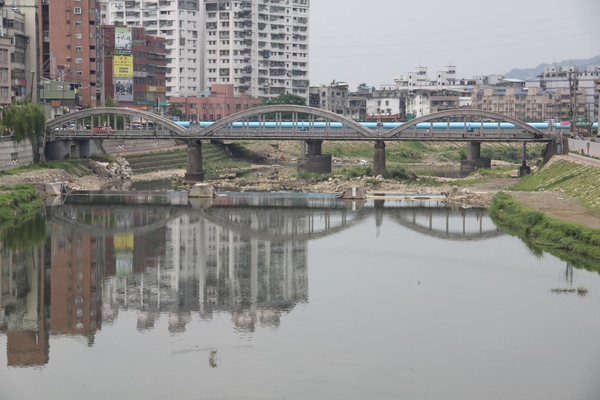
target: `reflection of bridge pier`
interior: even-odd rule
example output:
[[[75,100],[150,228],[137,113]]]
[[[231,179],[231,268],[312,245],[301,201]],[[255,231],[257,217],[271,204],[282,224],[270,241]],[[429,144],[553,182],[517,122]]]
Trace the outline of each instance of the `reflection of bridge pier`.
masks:
[[[307,140],[304,142],[306,145],[307,151],[304,157],[298,159],[297,167],[300,172],[315,173],[319,173],[326,174],[331,173],[331,155],[322,154],[322,144],[323,140]]]

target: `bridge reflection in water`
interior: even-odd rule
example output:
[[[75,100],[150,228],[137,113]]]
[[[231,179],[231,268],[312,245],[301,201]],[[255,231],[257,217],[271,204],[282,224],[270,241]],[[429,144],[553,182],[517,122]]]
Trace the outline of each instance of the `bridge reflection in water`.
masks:
[[[85,338],[92,343],[103,324],[113,324],[120,310],[138,310],[137,330],[152,329],[161,316],[167,317],[169,330],[175,332],[184,330],[194,314],[209,321],[215,314],[230,313],[235,329],[242,334],[253,331],[258,324],[274,328],[279,325],[281,315],[308,301],[308,242],[352,228],[371,220],[375,220],[374,231],[365,230],[365,235],[378,234],[383,223],[396,223],[416,233],[452,240],[479,240],[502,234],[489,218],[485,209],[454,209],[446,204],[431,200],[407,200],[391,199],[344,202],[332,195],[227,194],[216,198],[206,208],[192,208],[175,193],[162,199],[153,193],[150,199],[139,194],[104,196],[84,193],[64,199],[64,204],[46,208],[46,242],[33,251],[5,250],[3,261],[7,266],[1,276],[1,280],[21,289],[3,298],[2,314],[9,341],[25,343],[27,338],[38,338],[8,357],[9,364],[26,366],[48,364],[49,335],[66,335]]]

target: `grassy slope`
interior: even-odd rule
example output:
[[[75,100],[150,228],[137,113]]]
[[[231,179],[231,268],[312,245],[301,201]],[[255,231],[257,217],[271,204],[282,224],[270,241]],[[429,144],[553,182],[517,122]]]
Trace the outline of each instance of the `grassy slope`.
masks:
[[[542,168],[536,173],[523,178],[510,189],[513,190],[529,191],[550,190],[557,190],[577,199],[582,205],[591,210],[596,212],[600,212],[600,168],[588,165],[584,165],[561,158],[558,158]]]
[[[576,266],[600,272],[600,230],[593,229],[545,215],[544,213],[517,202],[509,195],[505,193],[499,193],[495,197],[489,212],[495,222],[504,227],[511,233],[521,238],[535,251],[541,251],[542,248]],[[570,196],[576,197],[583,206],[595,212],[600,212],[600,181],[598,174],[600,169],[596,167],[583,165],[563,159],[559,159],[543,167],[536,173],[523,178],[510,189],[528,191],[547,190],[551,189],[561,191]]]

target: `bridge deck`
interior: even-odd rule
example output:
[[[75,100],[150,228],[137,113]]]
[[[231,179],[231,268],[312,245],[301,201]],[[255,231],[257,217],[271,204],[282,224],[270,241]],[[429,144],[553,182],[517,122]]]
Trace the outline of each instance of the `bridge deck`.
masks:
[[[373,131],[372,135],[366,136],[361,133],[347,129],[342,130],[326,129],[292,129],[268,128],[257,130],[250,130],[243,128],[229,128],[205,134],[200,130],[190,130],[188,135],[180,135],[166,129],[136,129],[116,130],[110,133],[96,132],[88,129],[62,130],[55,130],[48,134],[47,140],[101,139],[138,140],[154,140],[177,139],[186,141],[191,140],[317,140],[340,141],[373,141],[378,140],[391,141],[434,141],[457,142],[479,141],[484,142],[551,142],[551,135],[534,135],[514,129],[504,129],[485,131],[480,133],[454,129],[434,129],[430,130],[420,128],[395,134],[394,136],[387,136],[388,131]]]

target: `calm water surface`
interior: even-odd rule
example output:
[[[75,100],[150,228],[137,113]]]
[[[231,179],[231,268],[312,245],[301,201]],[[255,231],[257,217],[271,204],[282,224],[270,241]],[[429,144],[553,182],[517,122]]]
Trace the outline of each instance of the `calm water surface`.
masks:
[[[392,199],[345,204],[331,196],[263,196],[226,194],[211,201],[195,201],[191,207],[177,191],[166,196],[137,193],[107,197],[74,196],[45,209],[45,216],[4,236],[1,261],[0,368],[0,399],[240,399],[600,399],[600,279],[598,273],[578,268],[548,254],[539,254],[497,228],[482,209],[453,209],[443,203]],[[587,295],[552,293],[551,288],[588,288]]]

